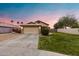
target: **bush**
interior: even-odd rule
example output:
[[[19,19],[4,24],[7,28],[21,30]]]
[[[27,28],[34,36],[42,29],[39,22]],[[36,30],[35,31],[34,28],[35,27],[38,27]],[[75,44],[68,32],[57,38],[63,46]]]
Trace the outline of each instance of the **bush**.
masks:
[[[21,33],[21,29],[19,28],[13,28],[13,32],[20,33]]]
[[[41,27],[41,33],[42,35],[46,35],[46,37],[49,33],[49,28],[47,27]]]

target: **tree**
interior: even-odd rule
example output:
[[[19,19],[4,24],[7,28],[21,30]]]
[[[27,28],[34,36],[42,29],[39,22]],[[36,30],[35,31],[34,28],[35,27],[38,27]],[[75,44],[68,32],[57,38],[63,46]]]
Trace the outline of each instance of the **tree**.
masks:
[[[15,21],[11,20],[11,24],[12,23]]]
[[[54,28],[56,29],[60,28],[59,27],[57,22],[55,25],[54,23]]]
[[[54,26],[55,29],[60,28],[67,28],[65,27],[77,28],[79,27],[78,24],[77,19],[73,16],[63,16],[65,17],[61,17],[59,20]]]
[[[16,23],[19,24],[19,22]]]
[[[23,24],[23,22],[20,23]]]

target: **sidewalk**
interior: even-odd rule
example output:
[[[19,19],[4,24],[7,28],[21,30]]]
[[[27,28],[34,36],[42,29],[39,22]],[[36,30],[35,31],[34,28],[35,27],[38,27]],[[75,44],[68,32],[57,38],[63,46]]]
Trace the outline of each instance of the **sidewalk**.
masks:
[[[39,50],[39,56],[68,56],[63,54],[62,54],[54,52],[47,51],[41,50]]]

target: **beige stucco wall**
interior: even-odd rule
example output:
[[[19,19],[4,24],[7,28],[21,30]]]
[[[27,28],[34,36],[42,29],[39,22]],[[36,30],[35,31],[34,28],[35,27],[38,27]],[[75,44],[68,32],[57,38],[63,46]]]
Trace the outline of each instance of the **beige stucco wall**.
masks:
[[[23,30],[24,33],[32,33],[39,34],[39,27],[24,27]]]

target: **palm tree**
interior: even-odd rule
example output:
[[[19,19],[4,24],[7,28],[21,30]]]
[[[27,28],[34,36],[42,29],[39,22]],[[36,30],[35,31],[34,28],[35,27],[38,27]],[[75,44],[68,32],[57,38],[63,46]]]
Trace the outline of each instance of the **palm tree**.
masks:
[[[19,22],[16,23],[19,24]]]
[[[12,23],[15,21],[11,20],[11,24]]]
[[[20,23],[23,24],[23,22]]]

